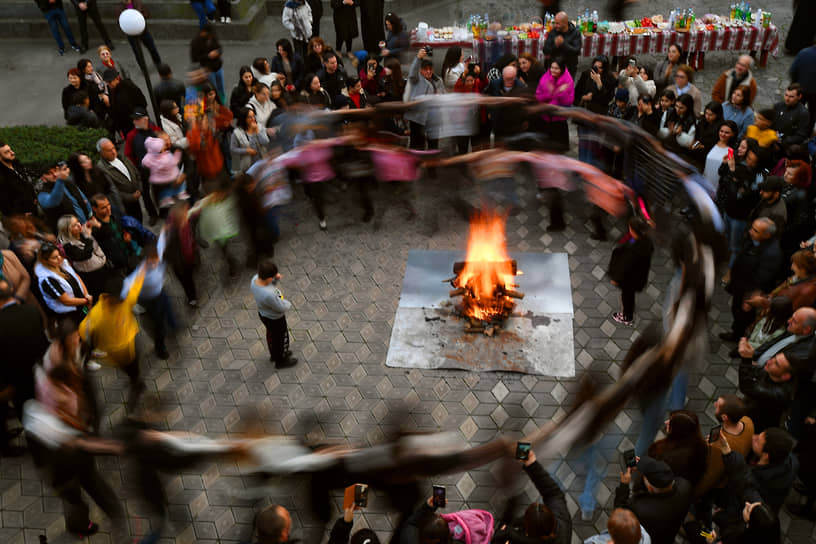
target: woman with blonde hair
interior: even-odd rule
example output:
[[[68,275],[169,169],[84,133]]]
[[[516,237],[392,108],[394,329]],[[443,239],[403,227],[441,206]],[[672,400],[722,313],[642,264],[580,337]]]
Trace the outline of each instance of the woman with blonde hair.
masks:
[[[107,260],[104,253],[91,233],[91,229],[102,227],[95,218],[91,218],[85,225],[81,224],[76,216],[70,215],[63,215],[58,221],[58,240],[62,246],[66,256],[87,287],[89,293],[96,299],[102,292],[106,282],[113,272],[112,268],[107,267]]]

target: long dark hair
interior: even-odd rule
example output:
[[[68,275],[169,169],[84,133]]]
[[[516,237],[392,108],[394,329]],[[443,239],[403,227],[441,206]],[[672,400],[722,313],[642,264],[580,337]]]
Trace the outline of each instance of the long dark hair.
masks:
[[[85,183],[85,173],[80,163],[79,158],[82,155],[88,155],[85,153],[77,152],[73,152],[66,161],[72,176],[74,182],[81,185]]]
[[[402,22],[399,16],[393,13],[388,13],[385,18],[385,21],[388,21],[391,25],[392,29],[391,31],[393,35],[399,34],[403,31]]]
[[[245,130],[248,128],[247,121],[247,117],[250,112],[256,113],[251,107],[246,106],[239,109],[235,117],[237,127]]]
[[[255,79],[254,74],[251,67],[247,65],[242,65],[239,70],[239,80],[238,85],[247,88],[251,92],[253,87],[255,83]],[[244,85],[243,80],[243,75],[248,72],[252,75],[252,83],[248,86]]]
[[[201,91],[204,95],[205,99],[209,93],[215,91],[215,100],[219,105],[223,105],[219,95],[213,84],[209,81],[205,81],[200,87]]]
[[[176,106],[175,100],[166,99],[161,101],[160,106],[160,112],[162,117],[182,127],[182,122],[179,120],[178,115],[174,115],[173,112]]]
[[[771,300],[765,316],[765,322],[762,328],[762,332],[766,333],[770,333],[781,328],[786,328],[788,319],[793,315],[794,311],[791,299],[786,296],[773,296]]]
[[[405,86],[405,79],[402,72],[401,64],[397,58],[393,57],[387,57],[384,62],[384,67],[391,70],[391,84],[395,91],[401,96]]]
[[[286,53],[289,60],[292,61],[294,56],[292,44],[289,40],[284,38],[277,41],[275,45],[276,45],[276,52],[278,47],[282,47]]]
[[[458,46],[455,46],[448,49],[444,58],[441,70],[441,74],[443,79],[448,70],[459,64],[460,60],[462,56],[462,48]]]
[[[745,532],[741,541],[745,544],[778,544],[780,541],[780,527],[778,518],[770,507],[764,503],[760,503],[752,509]]]
[[[680,123],[686,133],[691,127],[695,125],[696,119],[694,109],[694,100],[688,93],[677,97],[677,102],[681,102],[686,108],[686,114],[681,118],[677,112],[676,108],[673,108],[668,118],[676,123]]]

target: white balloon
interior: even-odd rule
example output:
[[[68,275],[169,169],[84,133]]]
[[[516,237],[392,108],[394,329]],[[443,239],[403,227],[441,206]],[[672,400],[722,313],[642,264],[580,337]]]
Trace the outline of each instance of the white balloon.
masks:
[[[143,33],[146,25],[144,16],[137,9],[125,9],[120,15],[118,21],[119,25],[123,32],[131,36],[137,36]]]

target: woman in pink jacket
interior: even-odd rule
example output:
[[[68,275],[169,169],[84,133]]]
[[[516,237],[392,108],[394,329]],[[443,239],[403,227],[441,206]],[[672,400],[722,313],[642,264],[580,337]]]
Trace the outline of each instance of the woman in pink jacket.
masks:
[[[574,100],[574,79],[567,69],[563,59],[557,58],[552,61],[548,70],[540,79],[536,92],[536,99],[540,102],[553,105],[567,107],[572,105]],[[542,119],[544,123],[543,129],[550,141],[552,150],[557,151],[565,151],[569,149],[569,132],[566,118],[558,116],[551,116],[543,115]]]

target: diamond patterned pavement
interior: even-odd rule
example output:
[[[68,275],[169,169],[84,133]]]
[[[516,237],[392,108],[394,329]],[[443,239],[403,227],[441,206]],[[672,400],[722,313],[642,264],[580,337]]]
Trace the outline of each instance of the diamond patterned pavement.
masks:
[[[277,371],[268,363],[263,333],[248,286],[251,271],[246,270],[239,281],[221,284],[222,267],[215,252],[206,250],[198,279],[202,297],[198,311],[188,312],[182,305],[181,290],[172,279],[169,288],[186,325],[170,346],[171,358],[165,362],[154,357],[148,339],[140,338],[145,348],[142,363],[149,387],[169,409],[165,428],[235,438],[241,421],[258,417],[266,433],[298,435],[313,441],[377,444],[398,426],[417,431],[453,431],[468,445],[479,445],[502,433],[518,437],[538,425],[563,416],[575,398],[577,379],[557,379],[516,374],[386,368],[384,364],[408,249],[464,249],[468,222],[454,210],[449,185],[458,172],[441,170],[438,180],[422,180],[412,188],[420,216],[410,222],[393,187],[382,186],[374,193],[378,216],[371,225],[358,222],[363,213],[351,195],[334,188],[329,199],[329,231],[322,232],[300,191],[282,220],[284,235],[275,255],[284,277],[282,290],[295,307],[288,318],[294,354],[302,361],[294,368]],[[519,190],[526,206],[507,222],[509,250],[567,252],[572,276],[576,371],[589,374],[599,385],[611,384],[619,373],[619,361],[636,332],[611,321],[611,313],[618,308],[618,293],[603,277],[613,243],[589,240],[584,205],[578,196],[567,198],[568,229],[562,233],[546,233],[547,212],[534,197],[532,183],[519,176]],[[241,492],[258,484],[232,463],[224,461],[165,478],[171,520],[161,543],[234,543],[249,539],[254,512],[271,501],[289,507],[294,519],[294,535],[309,543],[323,540],[326,528],[312,519],[298,478],[273,478],[264,501],[247,499]],[[68,542],[59,499],[41,480],[29,457],[0,459],[0,543],[38,543],[38,534],[47,533],[50,542]],[[566,489],[570,510],[574,515],[574,543],[604,529],[616,482],[618,453],[635,442],[642,417],[635,409],[626,409],[607,428],[599,446],[607,472],[595,494],[602,509],[591,523],[581,522],[577,499],[582,491],[586,469],[579,453],[563,452],[556,458],[542,460]],[[713,398],[736,389],[737,374],[716,336],[729,325],[728,298],[719,292],[711,313],[711,340],[707,357],[692,370],[687,406],[699,413],[704,427],[712,423]],[[449,510],[472,507],[501,511],[504,478],[498,465],[433,479],[448,488]],[[133,480],[128,461],[110,457],[97,460],[103,475],[126,502],[131,536],[143,535],[151,525],[147,509],[126,490]],[[658,244],[649,288],[637,297],[636,327],[660,318],[662,294],[671,274],[665,244]],[[110,433],[123,416],[127,379],[104,368],[94,377],[105,405],[103,433]],[[759,104],[767,105],[780,98],[792,57],[781,57],[755,73],[760,83]],[[374,490],[367,508],[357,516],[355,527],[369,526],[386,538],[396,518]],[[481,14],[495,1],[475,0],[471,2],[442,2],[420,13],[424,19],[434,21],[461,15],[457,5]],[[705,92],[734,57],[729,54],[708,54],[704,71],[694,81]],[[789,543],[814,541],[814,524],[789,518],[783,511],[781,521]],[[784,36],[791,15],[789,1],[770,0],[763,7],[771,8]],[[91,516],[102,523],[102,531],[90,539],[91,544],[116,541],[103,514],[94,506]],[[162,52],[186,60],[186,45],[162,45]],[[611,241],[621,234],[621,222],[609,220]],[[650,2],[656,12],[669,12],[669,1]],[[333,498],[335,517],[343,498],[338,491]],[[405,15],[409,23],[420,19],[419,12]],[[535,489],[526,485],[528,499],[535,500]],[[409,415],[397,420],[402,405]],[[579,5],[568,1],[565,7],[574,11]]]

